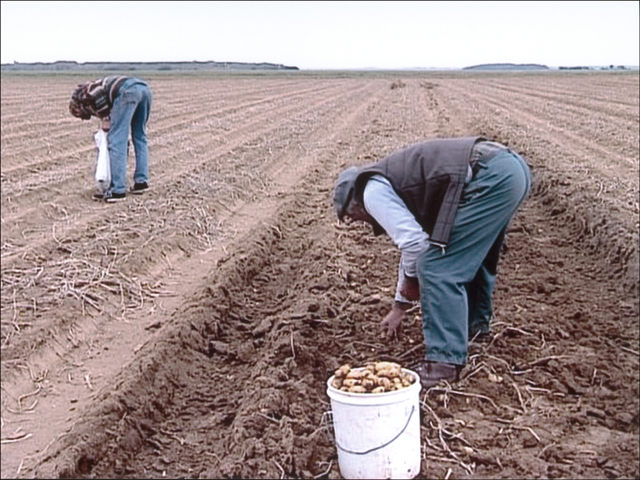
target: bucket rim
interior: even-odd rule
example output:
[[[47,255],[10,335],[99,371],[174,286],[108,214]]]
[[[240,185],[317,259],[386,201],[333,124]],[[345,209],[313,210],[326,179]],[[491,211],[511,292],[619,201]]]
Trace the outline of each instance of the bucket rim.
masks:
[[[410,374],[414,378],[414,382],[407,387],[397,390],[379,393],[365,393],[347,392],[336,388],[331,384],[336,375],[332,375],[327,381],[327,393],[329,397],[338,400],[341,398],[364,399],[370,400],[379,399],[390,399],[391,397],[402,396],[412,393],[415,389],[418,393],[421,389],[421,384],[419,376],[415,371],[405,368],[401,368],[402,372]],[[366,367],[357,367],[352,370],[362,370]]]

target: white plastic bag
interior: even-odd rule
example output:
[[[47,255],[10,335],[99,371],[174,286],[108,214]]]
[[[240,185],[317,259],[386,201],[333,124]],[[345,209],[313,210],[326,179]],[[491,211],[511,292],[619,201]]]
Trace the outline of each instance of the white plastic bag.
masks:
[[[111,179],[110,164],[110,160],[108,148],[107,133],[100,128],[95,134],[94,136],[98,150],[95,173],[96,184],[99,191],[103,193],[107,191],[110,185]]]

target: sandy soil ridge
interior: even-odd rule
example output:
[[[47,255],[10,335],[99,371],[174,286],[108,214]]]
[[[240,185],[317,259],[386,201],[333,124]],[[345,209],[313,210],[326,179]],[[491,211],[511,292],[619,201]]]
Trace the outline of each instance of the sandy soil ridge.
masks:
[[[625,127],[639,120],[627,107],[638,103],[638,77],[611,74],[602,76],[442,77],[303,78],[181,79],[159,76],[156,80],[159,117],[157,125],[158,188],[142,199],[131,199],[107,220],[103,208],[55,194],[73,184],[87,190],[86,176],[63,167],[53,198],[45,183],[38,187],[37,161],[28,188],[20,182],[19,139],[5,154],[4,132],[19,118],[4,107],[20,105],[20,96],[3,81],[2,476],[160,477],[339,478],[334,447],[322,416],[329,408],[323,382],[338,364],[384,358],[409,363],[422,357],[419,311],[406,326],[400,341],[387,343],[379,335],[378,322],[387,309],[394,287],[397,252],[387,239],[372,237],[366,229],[336,225],[329,203],[332,181],[345,164],[368,162],[423,137],[471,134],[491,135],[528,155],[536,173],[535,190],[510,230],[497,289],[493,342],[487,346],[474,345],[461,382],[451,388],[445,385],[422,393],[423,475],[483,478],[537,476],[586,478],[638,476],[637,179],[638,162],[626,161],[638,134]],[[603,107],[589,119],[611,119],[621,137],[602,136],[597,123],[581,120],[593,104]],[[185,95],[180,81],[217,93],[205,98],[210,116]],[[71,154],[77,170],[90,151]],[[555,106],[571,91],[570,110]],[[610,167],[598,160],[609,151]]]

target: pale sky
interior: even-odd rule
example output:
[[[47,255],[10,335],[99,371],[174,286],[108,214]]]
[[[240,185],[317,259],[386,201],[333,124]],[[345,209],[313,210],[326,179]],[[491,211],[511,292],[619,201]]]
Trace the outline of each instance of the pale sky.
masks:
[[[125,1],[111,2],[1,1],[1,62],[53,62],[58,60],[93,61],[208,61],[271,62],[305,69],[398,68],[457,68],[484,63],[540,63],[551,67],[585,65],[620,65],[635,66],[639,64],[639,2],[635,1],[431,2],[360,1],[316,2],[221,2]]]

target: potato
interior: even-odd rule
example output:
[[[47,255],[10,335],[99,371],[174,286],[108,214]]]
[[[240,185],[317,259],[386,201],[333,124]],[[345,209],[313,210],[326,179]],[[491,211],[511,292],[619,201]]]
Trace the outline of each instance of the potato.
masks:
[[[374,364],[376,372],[377,373],[381,370],[385,370],[390,368],[400,370],[401,366],[395,362],[381,361]]]
[[[360,379],[346,378],[342,381],[342,385],[348,388],[358,385],[360,385]]]
[[[356,370],[352,369],[347,373],[346,378],[349,379],[362,379],[366,377],[366,376],[369,372],[366,370]]]
[[[408,373],[402,373],[403,384],[405,382],[406,382],[410,385],[411,384],[414,382],[414,377]]]
[[[371,390],[377,386],[377,385],[374,379],[370,378],[365,378],[361,380],[361,382],[362,386],[366,388],[368,391]]]
[[[393,385],[392,381],[388,378],[384,377],[378,377],[377,381],[377,385],[384,388],[386,390],[390,389]]]
[[[369,362],[363,367],[352,368],[350,364],[345,364],[339,367],[334,373],[334,377],[331,384],[333,387],[351,393],[379,393],[390,392],[408,387],[416,381],[411,374],[402,371],[401,365],[395,362],[383,361],[377,362]]]
[[[400,369],[401,368],[393,368],[389,367],[387,368],[381,369],[377,371],[377,375],[380,376],[390,378],[395,378],[400,377],[401,373],[402,373]]]
[[[374,381],[377,377],[377,375],[373,372],[369,370],[365,370],[365,378],[374,379]]]
[[[344,364],[335,371],[334,374],[336,378],[344,378],[348,374],[352,367],[348,364]]]

